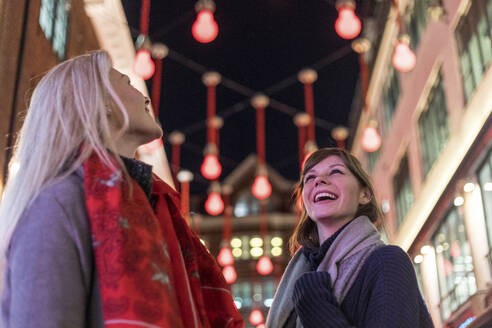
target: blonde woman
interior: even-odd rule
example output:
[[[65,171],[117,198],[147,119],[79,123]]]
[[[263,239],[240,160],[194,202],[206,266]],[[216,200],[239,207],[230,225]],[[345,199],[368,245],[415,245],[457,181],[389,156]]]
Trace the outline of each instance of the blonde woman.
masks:
[[[241,327],[242,322],[223,277],[212,258],[188,228],[179,211],[179,196],[168,184],[152,175],[150,166],[133,159],[137,146],[162,136],[162,128],[149,112],[149,101],[131,85],[128,77],[114,69],[107,52],[99,51],[63,62],[48,72],[36,87],[11,161],[19,164],[19,171],[8,179],[0,210],[0,240],[1,328],[56,327]]]

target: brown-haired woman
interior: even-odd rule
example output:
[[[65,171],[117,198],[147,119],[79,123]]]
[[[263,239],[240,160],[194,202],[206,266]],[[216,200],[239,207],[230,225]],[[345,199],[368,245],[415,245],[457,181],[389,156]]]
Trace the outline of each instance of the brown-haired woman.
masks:
[[[267,328],[290,327],[405,327],[412,328],[433,327],[429,313],[420,294],[413,266],[408,256],[400,247],[383,244],[376,228],[382,216],[376,202],[373,188],[369,177],[355,157],[343,149],[335,148],[324,148],[313,153],[306,161],[295,194],[302,199],[303,210],[301,219],[290,241],[291,252],[295,253],[285,271],[275,296],[267,321]]]

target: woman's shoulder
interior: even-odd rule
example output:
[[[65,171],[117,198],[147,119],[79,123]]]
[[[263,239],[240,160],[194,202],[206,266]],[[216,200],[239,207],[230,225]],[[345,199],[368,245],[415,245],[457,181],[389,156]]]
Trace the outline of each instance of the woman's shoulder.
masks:
[[[12,238],[35,234],[52,234],[56,231],[62,230],[72,235],[73,230],[86,230],[87,226],[85,201],[84,192],[84,182],[80,172],[76,171],[69,175],[44,187],[25,210],[22,214]]]
[[[368,257],[365,262],[363,271],[369,272],[373,272],[378,275],[390,274],[413,273],[414,271],[412,263],[408,255],[401,247],[394,245],[383,245],[376,248]]]
[[[45,205],[50,205],[54,202],[63,207],[71,207],[75,203],[79,203],[82,197],[83,201],[84,195],[84,188],[83,171],[81,167],[72,173],[45,186],[33,201],[31,207],[37,207]]]

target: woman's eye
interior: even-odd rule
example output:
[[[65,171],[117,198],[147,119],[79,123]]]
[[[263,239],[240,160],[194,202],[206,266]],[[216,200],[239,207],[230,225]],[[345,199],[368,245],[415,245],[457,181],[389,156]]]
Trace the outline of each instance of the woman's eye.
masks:
[[[314,179],[314,176],[310,175],[311,176],[307,176],[304,181],[307,182],[312,179]]]
[[[338,169],[335,169],[331,171],[330,174],[331,175],[341,173],[339,174],[343,174],[343,172],[342,171]]]

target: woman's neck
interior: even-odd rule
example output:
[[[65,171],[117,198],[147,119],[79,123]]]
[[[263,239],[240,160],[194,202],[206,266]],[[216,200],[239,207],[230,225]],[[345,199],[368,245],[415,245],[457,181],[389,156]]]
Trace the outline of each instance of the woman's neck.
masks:
[[[325,220],[325,222],[318,222],[315,224],[317,225],[319,241],[320,245],[341,228],[346,224],[352,220],[354,218],[347,218],[345,219],[337,220],[326,222],[329,220]]]

